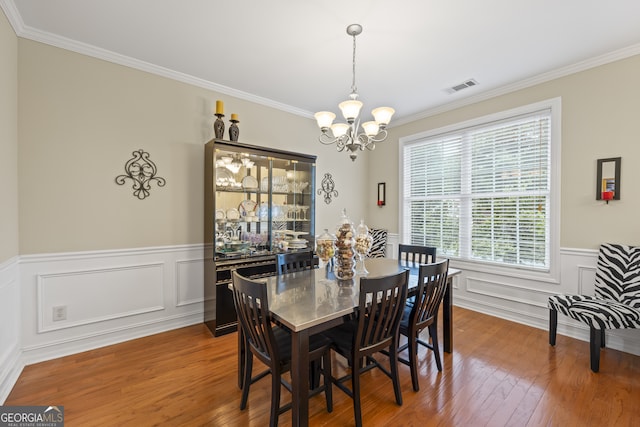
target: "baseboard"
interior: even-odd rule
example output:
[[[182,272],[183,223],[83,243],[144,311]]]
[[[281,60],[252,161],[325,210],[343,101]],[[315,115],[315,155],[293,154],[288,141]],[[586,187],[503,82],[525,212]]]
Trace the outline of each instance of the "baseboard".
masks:
[[[7,358],[4,361],[2,372],[3,374],[1,379],[0,377],[0,405],[3,405],[10,393],[13,387],[17,381],[25,365],[21,359],[22,352],[18,349],[14,349],[16,350]]]
[[[180,328],[202,323],[203,312],[199,311],[193,313],[146,322],[135,323],[121,328],[113,328],[86,335],[81,335],[49,343],[22,348],[21,360],[24,366],[95,349]]]

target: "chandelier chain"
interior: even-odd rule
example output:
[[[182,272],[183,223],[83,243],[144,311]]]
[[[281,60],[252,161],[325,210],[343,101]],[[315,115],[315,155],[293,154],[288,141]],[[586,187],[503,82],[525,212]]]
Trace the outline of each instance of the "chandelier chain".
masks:
[[[353,49],[352,70],[352,85],[351,89],[352,91],[352,95],[356,95],[357,97],[356,76],[356,34],[353,34]]]

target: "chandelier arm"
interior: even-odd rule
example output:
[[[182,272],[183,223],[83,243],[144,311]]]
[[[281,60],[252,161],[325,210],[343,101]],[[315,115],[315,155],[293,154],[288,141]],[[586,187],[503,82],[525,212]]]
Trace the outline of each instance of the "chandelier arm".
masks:
[[[318,138],[319,142],[320,142],[325,145],[329,145],[337,142],[339,138],[334,137],[327,132],[323,132]]]
[[[349,144],[351,140],[349,136],[347,135],[341,135],[343,136],[337,138],[336,141],[336,148],[338,152],[342,152],[345,148],[349,148]]]
[[[373,142],[381,142],[385,140],[387,138],[388,134],[387,130],[386,129],[382,129],[384,130],[380,130],[375,136],[368,138]]]

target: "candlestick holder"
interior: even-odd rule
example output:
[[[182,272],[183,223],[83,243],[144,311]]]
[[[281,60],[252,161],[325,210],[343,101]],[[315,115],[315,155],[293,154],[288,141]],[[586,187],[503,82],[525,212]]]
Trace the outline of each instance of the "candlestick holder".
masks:
[[[223,139],[224,135],[225,125],[223,120],[224,114],[216,113],[215,115],[217,118],[214,123],[213,128],[214,126],[214,130],[215,138],[218,139]]]
[[[230,122],[232,123],[229,128],[229,137],[230,141],[238,141],[239,135],[239,128],[237,125],[238,122],[239,124],[239,120],[235,119],[231,119]]]

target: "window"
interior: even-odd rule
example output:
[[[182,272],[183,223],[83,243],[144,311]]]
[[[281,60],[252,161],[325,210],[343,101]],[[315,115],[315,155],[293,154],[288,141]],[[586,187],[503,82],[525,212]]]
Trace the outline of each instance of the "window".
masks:
[[[559,111],[559,101],[511,111],[401,140],[401,242],[438,247],[439,255],[464,260],[549,271],[553,244],[557,241],[552,212],[553,191],[552,162],[553,144],[554,108]]]

